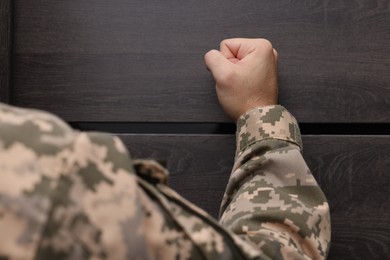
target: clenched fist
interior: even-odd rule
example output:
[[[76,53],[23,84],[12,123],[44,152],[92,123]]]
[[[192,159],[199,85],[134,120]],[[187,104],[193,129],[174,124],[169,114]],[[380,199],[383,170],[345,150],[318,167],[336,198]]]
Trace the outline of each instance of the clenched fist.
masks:
[[[277,75],[277,53],[268,40],[262,39],[245,39],[237,38],[235,39],[228,39],[221,42],[220,46],[220,50],[212,50],[205,54],[205,61],[207,68],[211,71],[216,83],[216,90],[219,101],[225,113],[235,121],[243,114],[249,110],[259,106],[277,105],[278,92]]]

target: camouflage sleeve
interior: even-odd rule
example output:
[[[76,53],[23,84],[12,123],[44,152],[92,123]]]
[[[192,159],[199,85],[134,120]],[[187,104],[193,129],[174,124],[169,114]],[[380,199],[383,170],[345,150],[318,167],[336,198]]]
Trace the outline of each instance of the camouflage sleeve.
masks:
[[[299,131],[294,120],[289,113],[280,107],[266,108],[252,111],[239,121],[239,142],[236,163],[223,203],[221,223],[228,229],[223,227],[206,213],[181,197],[166,186],[167,171],[156,162],[141,160],[131,160],[125,147],[118,137],[107,134],[75,131],[60,119],[46,112],[28,109],[21,109],[0,103],[0,232],[0,259],[260,259],[292,258],[305,255],[319,258],[327,253],[329,240],[329,219],[326,201],[299,154]]]
[[[325,259],[329,250],[330,238],[330,223],[329,208],[326,199],[307,166],[301,154],[302,144],[298,125],[294,117],[283,107],[277,106],[259,107],[248,112],[239,118],[237,125],[237,147],[235,164],[222,202],[220,214],[220,223],[273,259]]]

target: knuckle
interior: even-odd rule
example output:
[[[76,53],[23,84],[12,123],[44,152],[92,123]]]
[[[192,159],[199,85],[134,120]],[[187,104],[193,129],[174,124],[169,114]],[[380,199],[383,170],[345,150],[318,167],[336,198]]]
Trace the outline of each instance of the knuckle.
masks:
[[[273,50],[273,46],[271,42],[269,40],[265,39],[259,39],[259,46],[260,44],[262,48],[268,51],[272,51]]]
[[[228,44],[229,39],[225,39],[220,42],[220,47],[221,47]]]

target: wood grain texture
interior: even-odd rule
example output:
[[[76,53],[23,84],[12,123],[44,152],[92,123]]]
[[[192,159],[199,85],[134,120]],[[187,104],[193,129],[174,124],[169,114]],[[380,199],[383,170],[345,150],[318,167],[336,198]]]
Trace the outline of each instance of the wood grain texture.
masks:
[[[360,136],[350,137],[310,136],[304,138],[304,156],[310,168],[323,189],[330,203],[332,223],[332,245],[330,255],[332,259],[390,259],[390,253],[390,155],[390,136],[374,137],[366,137]]]
[[[51,111],[70,121],[122,121],[187,122],[224,122],[228,121],[218,106],[211,76],[204,67],[203,56],[210,49],[217,48],[222,39],[232,37],[265,37],[273,42],[280,55],[280,102],[291,110],[300,122],[390,122],[390,6],[388,1],[375,0],[331,1],[256,0],[239,2],[231,0],[203,1],[152,0],[140,1],[115,0],[109,2],[101,0],[69,1],[47,0],[15,0],[15,73],[12,103],[17,105],[37,107]]]
[[[390,136],[304,136],[304,156],[315,177],[322,188],[330,203],[332,224],[332,244],[329,259],[390,259],[390,253],[390,170]],[[229,135],[178,136],[168,135],[119,135],[128,147],[133,157],[146,157],[166,161],[171,174],[169,183],[172,187],[186,198],[204,209],[214,216],[218,215],[218,209],[233,162],[234,154],[234,137]]]
[[[11,40],[11,9],[10,4],[11,6],[11,0],[1,0],[0,3],[0,102],[9,102],[10,66],[10,62]]]

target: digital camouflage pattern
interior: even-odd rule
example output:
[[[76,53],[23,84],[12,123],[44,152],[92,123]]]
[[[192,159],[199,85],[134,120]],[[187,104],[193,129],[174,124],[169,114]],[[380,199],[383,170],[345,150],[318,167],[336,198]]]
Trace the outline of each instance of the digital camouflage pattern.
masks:
[[[22,109],[0,103],[0,259],[324,259],[329,249],[330,235],[329,209],[325,198],[302,158],[300,151],[301,143],[299,129],[295,120],[289,112],[280,106],[257,108],[248,112],[237,121],[237,150],[235,164],[222,203],[219,223],[200,209],[185,200],[166,186],[167,170],[155,161],[145,160],[131,160],[125,147],[118,137],[105,134],[80,132],[73,130],[57,117],[42,111]]]

